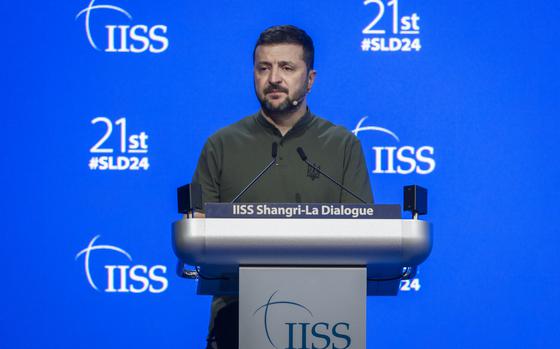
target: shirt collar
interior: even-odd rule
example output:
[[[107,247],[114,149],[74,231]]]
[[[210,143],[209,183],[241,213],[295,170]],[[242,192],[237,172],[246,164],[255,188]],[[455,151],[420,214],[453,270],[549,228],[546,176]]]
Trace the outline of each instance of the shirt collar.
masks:
[[[286,136],[294,134],[298,134],[305,130],[310,123],[314,119],[313,115],[307,107],[305,114],[297,121],[297,123],[286,133],[285,137]],[[259,124],[267,130],[277,135],[281,135],[280,131],[263,116],[262,109],[257,113],[255,118],[258,124]]]

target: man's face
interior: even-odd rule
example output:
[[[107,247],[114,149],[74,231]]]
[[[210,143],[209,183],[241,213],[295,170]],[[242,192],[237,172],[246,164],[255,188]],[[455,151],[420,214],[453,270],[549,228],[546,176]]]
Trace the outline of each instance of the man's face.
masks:
[[[303,47],[295,44],[277,44],[273,45],[261,45],[257,47],[255,52],[254,73],[254,81],[256,93],[262,108],[269,115],[280,114],[297,110],[301,105],[307,92],[309,92],[314,81],[315,71],[308,72],[303,56]],[[297,105],[294,105],[294,101],[297,101]]]

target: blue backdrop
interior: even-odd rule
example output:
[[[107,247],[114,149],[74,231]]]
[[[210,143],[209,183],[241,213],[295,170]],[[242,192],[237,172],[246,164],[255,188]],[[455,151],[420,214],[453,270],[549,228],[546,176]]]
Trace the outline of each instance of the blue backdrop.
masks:
[[[203,141],[216,130],[258,110],[252,86],[252,50],[258,34],[269,25],[290,23],[304,28],[315,40],[317,80],[308,102],[313,112],[356,132],[364,147],[377,203],[401,203],[402,185],[417,183],[430,189],[428,220],[434,222],[434,249],[414,284],[404,286],[398,297],[368,298],[368,348],[395,348],[550,347],[559,341],[558,247],[558,156],[559,68],[556,27],[560,7],[556,1],[516,1],[500,2],[389,0],[365,1],[183,1],[76,0],[61,2],[13,2],[0,4],[3,37],[1,170],[2,222],[0,240],[2,275],[0,342],[1,348],[202,348],[209,315],[209,297],[195,296],[195,282],[180,279],[174,275],[175,260],[170,243],[170,223],[177,219],[175,188],[190,181]]]

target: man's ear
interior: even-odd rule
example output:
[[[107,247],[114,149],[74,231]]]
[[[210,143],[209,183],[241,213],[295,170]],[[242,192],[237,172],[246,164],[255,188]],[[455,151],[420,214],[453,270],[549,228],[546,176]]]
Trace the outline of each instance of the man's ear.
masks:
[[[308,79],[307,88],[307,89],[308,94],[311,90],[315,80],[316,76],[316,71],[312,69],[309,73],[307,79]]]

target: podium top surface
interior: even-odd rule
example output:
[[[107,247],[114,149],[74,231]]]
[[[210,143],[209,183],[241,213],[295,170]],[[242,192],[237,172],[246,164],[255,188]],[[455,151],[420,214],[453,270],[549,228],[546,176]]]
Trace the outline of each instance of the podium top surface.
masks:
[[[244,265],[278,265],[387,266],[417,266],[428,257],[432,247],[432,228],[429,222],[418,220],[384,219],[248,219],[207,218],[193,219],[184,218],[173,224],[173,246],[175,253],[180,260],[191,265],[202,266],[209,265],[230,267]]]

